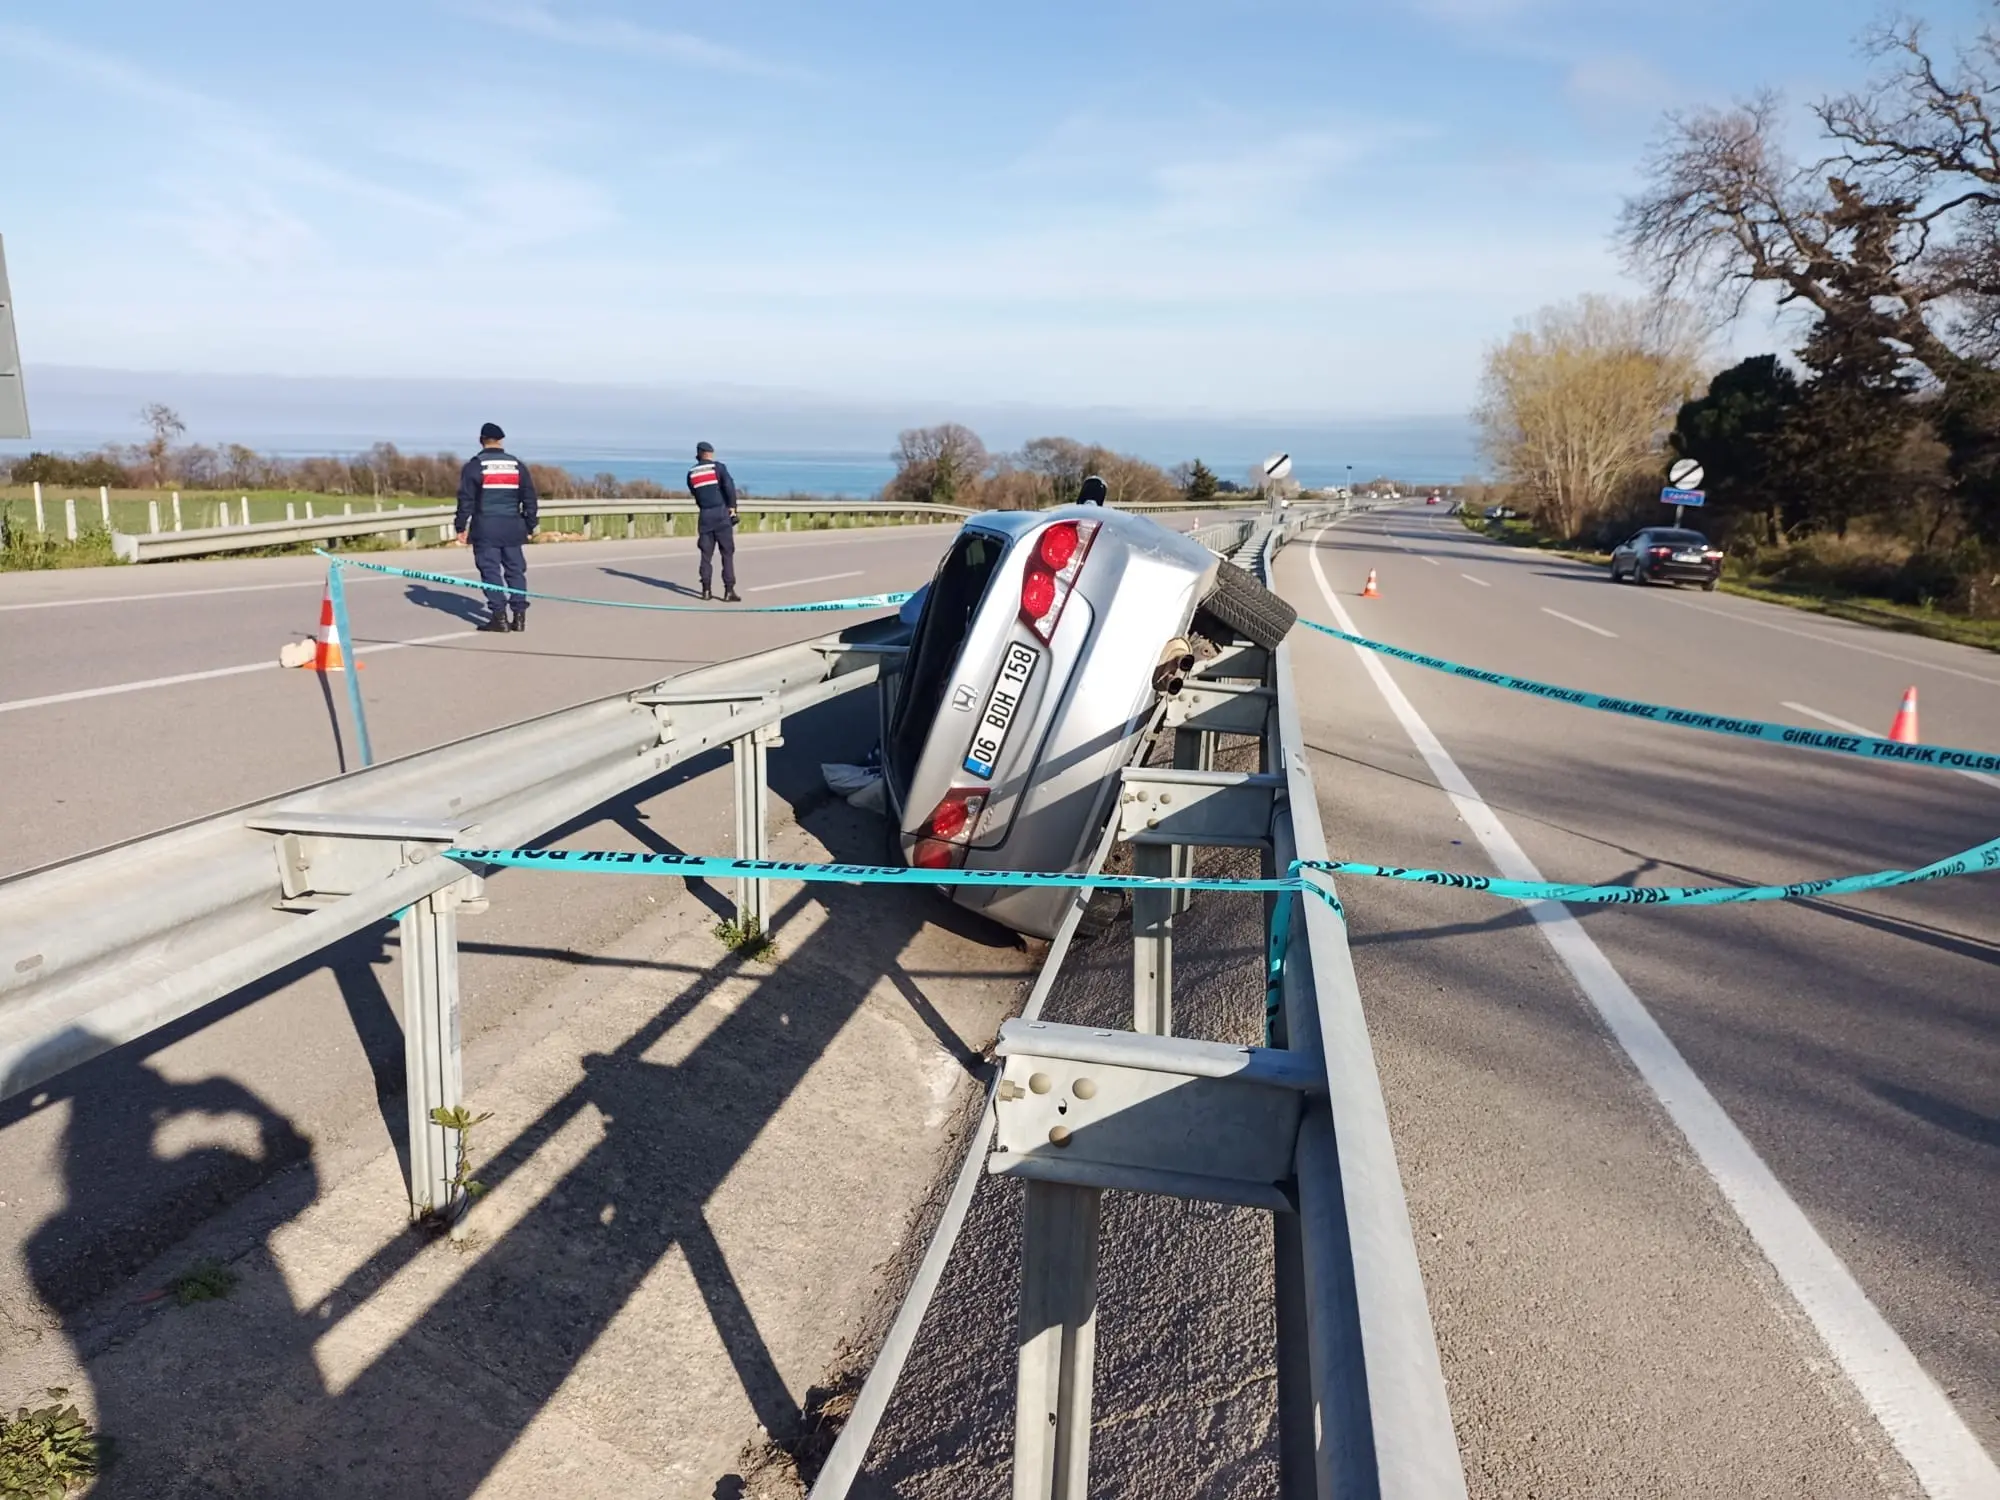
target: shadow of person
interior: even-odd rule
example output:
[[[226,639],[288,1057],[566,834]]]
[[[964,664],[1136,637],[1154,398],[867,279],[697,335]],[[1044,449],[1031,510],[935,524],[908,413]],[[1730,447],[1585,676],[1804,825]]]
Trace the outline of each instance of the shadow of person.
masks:
[[[487,618],[488,612],[481,596],[436,587],[420,583],[411,583],[405,590],[406,601],[419,607],[445,613],[471,623],[479,623]]]
[[[699,589],[695,586],[611,567],[605,567],[600,570],[607,576],[633,582],[691,599],[700,600]]]
[[[109,1450],[105,1473],[91,1493],[98,1500],[149,1500],[182,1493],[255,1493],[211,1484],[264,1402],[280,1391],[293,1400],[319,1401],[326,1395],[311,1354],[311,1328],[297,1317],[268,1247],[269,1232],[304,1211],[318,1191],[309,1140],[256,1093],[227,1077],[172,1082],[134,1056],[102,1082],[117,1090],[118,1109],[95,1107],[91,1096],[72,1096],[60,1154],[67,1193],[64,1208],[38,1228],[25,1246],[26,1267],[40,1297],[56,1310],[79,1358],[89,1361],[92,1411]],[[160,1188],[222,1204],[269,1178],[255,1205],[257,1242],[222,1265],[234,1279],[222,1299],[182,1307],[170,1285],[120,1309],[79,1296],[74,1246],[115,1232],[120,1252],[95,1264],[98,1275],[134,1275],[164,1249],[137,1218],[155,1206]],[[180,1320],[170,1337],[143,1336],[143,1324],[162,1317]],[[242,1359],[244,1337],[252,1329],[261,1346],[254,1361]],[[150,1178],[144,1196],[129,1190],[136,1173]],[[150,1132],[131,1129],[134,1117],[150,1122]],[[273,1298],[281,1302],[281,1316],[269,1316]],[[170,1279],[189,1269],[169,1264]]]

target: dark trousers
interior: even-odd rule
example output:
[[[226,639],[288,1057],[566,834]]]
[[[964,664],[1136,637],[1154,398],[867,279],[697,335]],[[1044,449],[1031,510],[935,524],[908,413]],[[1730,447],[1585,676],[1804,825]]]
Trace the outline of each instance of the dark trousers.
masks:
[[[504,618],[510,610],[517,616],[524,616],[530,603],[527,599],[500,592],[498,586],[503,585],[510,589],[524,590],[526,586],[525,557],[524,548],[520,541],[491,540],[476,535],[471,539],[475,562],[482,582],[490,587],[486,597],[492,619]]]
[[[734,559],[734,525],[725,511],[715,521],[705,512],[700,518],[698,531],[699,579],[703,591],[710,591],[712,587],[712,568],[714,552],[720,549],[722,581],[725,592],[734,591],[736,583]]]

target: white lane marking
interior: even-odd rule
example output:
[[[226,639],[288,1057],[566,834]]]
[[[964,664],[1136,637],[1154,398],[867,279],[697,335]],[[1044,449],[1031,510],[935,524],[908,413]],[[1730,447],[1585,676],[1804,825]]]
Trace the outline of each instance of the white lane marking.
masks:
[[[0,604],[0,612],[5,612],[158,600],[248,593],[314,586],[321,582],[317,578],[276,583],[170,591],[131,595],[98,596],[5,604]]]
[[[1461,573],[1461,577],[1467,581],[1481,587],[1490,587],[1491,585],[1489,581],[1478,578],[1473,575]]]
[[[1570,624],[1607,638],[1617,639],[1616,633],[1550,608],[1543,607],[1541,612]]]
[[[1441,566],[1437,559],[1426,555],[1422,555],[1421,560],[1430,565],[1437,566]]]
[[[1584,993],[1869,1407],[1932,1500],[1987,1500],[2000,1495],[2000,1472],[1958,1413],[1580,923],[1560,904],[1544,902],[1527,907],[1539,930]],[[1503,877],[1538,883],[1545,879],[1400,690],[1378,654],[1356,647],[1355,652],[1438,782]],[[1316,538],[1309,560],[1320,591],[1340,627],[1355,634],[1353,621],[1330,587],[1320,563]]]
[[[746,592],[771,591],[854,578],[863,576],[862,569],[838,573],[763,585],[744,590]]]
[[[0,713],[4,713],[247,674],[252,672],[280,669],[277,660],[265,661],[110,685],[0,703]],[[477,633],[473,630],[461,630],[437,635],[373,644],[357,649],[357,657],[373,657],[392,650],[458,639]]]
[[[1785,701],[1780,705],[1793,712],[1815,718],[1846,732],[1870,738],[1879,738],[1874,732],[1852,722],[1823,712],[1801,703]],[[1967,770],[1957,770],[1958,773],[1976,782],[2000,788],[2000,779],[1988,774]]]
[[[2000,687],[2000,680],[1957,668],[1881,650],[1810,631],[1801,630],[1757,617],[1751,613],[1720,609],[1679,600],[1683,607],[1729,620],[1744,623],[1860,653],[1916,667],[1969,679],[1989,686]]]
[[[0,604],[0,612],[49,609],[215,596],[323,586],[323,578],[316,577],[291,581],[165,591],[128,595],[106,595]],[[658,552],[635,554],[609,552],[586,558],[571,558],[558,561],[530,560],[534,570],[586,567],[683,557],[691,554],[695,538],[687,538],[688,551]],[[762,553],[823,547],[823,542],[761,542],[755,535],[740,539],[741,549]],[[350,575],[350,586],[366,583],[392,583],[397,579],[357,568]],[[853,541],[864,539],[859,530],[828,533],[828,540]],[[477,584],[477,577],[452,573],[453,577]],[[446,574],[446,566],[421,570]],[[860,576],[856,574],[842,574],[835,577]]]

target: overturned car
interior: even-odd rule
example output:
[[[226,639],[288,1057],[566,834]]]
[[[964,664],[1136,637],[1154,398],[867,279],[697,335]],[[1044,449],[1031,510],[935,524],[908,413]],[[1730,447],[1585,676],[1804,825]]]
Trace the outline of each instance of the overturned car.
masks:
[[[916,868],[1077,872],[1085,866],[1116,805],[1119,777],[1162,694],[1176,693],[1205,643],[1244,639],[1273,648],[1296,621],[1291,607],[1197,542],[1143,517],[1089,504],[1045,511],[990,513],[966,522],[928,585],[886,717],[882,760],[900,857]],[[1063,888],[952,888],[953,900],[1027,935],[1052,937],[1074,893]]]

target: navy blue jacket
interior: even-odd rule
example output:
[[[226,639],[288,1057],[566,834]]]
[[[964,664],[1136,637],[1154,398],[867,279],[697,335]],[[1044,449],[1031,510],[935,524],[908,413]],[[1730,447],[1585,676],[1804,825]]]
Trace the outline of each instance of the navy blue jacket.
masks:
[[[527,534],[536,530],[538,518],[538,496],[527,464],[498,448],[485,448],[462,467],[454,529],[461,534],[467,533],[475,517],[502,518],[524,522]]]
[[[712,459],[697,463],[686,475],[687,488],[701,510],[707,512],[725,509],[733,515],[738,507],[738,494],[732,478],[724,464]]]

